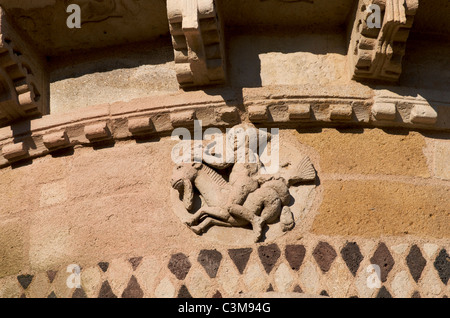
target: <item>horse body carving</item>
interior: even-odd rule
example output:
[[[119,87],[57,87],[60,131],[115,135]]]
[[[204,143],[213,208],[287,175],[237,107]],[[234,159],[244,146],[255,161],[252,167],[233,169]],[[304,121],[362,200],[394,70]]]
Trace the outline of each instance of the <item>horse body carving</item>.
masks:
[[[171,182],[172,187],[178,191],[187,211],[192,213],[194,197],[194,187],[198,190],[205,203],[192,217],[187,224],[195,233],[200,234],[207,231],[211,226],[240,227],[251,225],[254,232],[255,242],[261,238],[262,229],[265,224],[272,224],[279,220],[283,231],[291,230],[294,225],[293,215],[288,206],[290,199],[289,186],[297,182],[315,180],[315,170],[307,157],[297,165],[299,170],[287,177],[282,177],[278,175],[262,178],[255,173],[257,170],[252,169],[251,164],[234,164],[229,183],[222,176],[204,163],[183,163],[176,166]]]

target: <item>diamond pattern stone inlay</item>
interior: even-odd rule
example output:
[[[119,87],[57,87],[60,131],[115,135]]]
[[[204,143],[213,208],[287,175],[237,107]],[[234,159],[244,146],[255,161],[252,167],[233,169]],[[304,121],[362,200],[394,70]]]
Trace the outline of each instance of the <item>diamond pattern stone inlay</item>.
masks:
[[[82,288],[76,288],[73,294],[72,293],[72,298],[87,298],[87,296],[85,292]]]
[[[298,271],[300,268],[303,262],[306,252],[306,248],[302,245],[287,245],[285,249],[285,256],[290,266],[293,270]]]
[[[98,262],[98,265],[101,269],[104,273],[105,272],[108,270],[109,264],[108,262],[100,262],[99,264]]]
[[[379,291],[376,297],[377,298],[392,298],[392,296],[386,288],[385,286],[382,286]]]
[[[347,242],[345,246],[343,247],[341,251],[341,255],[352,275],[355,276],[359,268],[360,264],[364,257],[363,256],[360,251],[359,247],[356,242]]]
[[[448,281],[450,277],[450,257],[446,250],[442,249],[436,258],[434,264],[434,266],[438,272],[440,278],[443,283],[447,285]]]
[[[379,266],[380,268],[381,280],[382,282],[386,282],[388,274],[392,269],[395,263],[395,262],[392,256],[387,247],[384,243],[379,243],[379,244],[373,256],[370,260],[371,264],[375,264]]]
[[[135,276],[133,274],[127,286],[123,292],[122,294],[122,298],[141,298],[145,295],[144,294]]]
[[[182,280],[184,280],[190,269],[192,265],[191,264],[187,256],[182,253],[173,254],[168,264],[168,267],[171,272],[175,275],[177,279]]]
[[[267,245],[261,245],[257,248],[259,259],[250,258],[253,248],[238,248],[221,251],[213,249],[200,250],[197,258],[198,264],[191,264],[189,257],[182,253],[172,254],[166,268],[161,268],[161,261],[152,256],[114,259],[109,263],[101,262],[82,271],[82,288],[67,289],[66,284],[66,275],[55,270],[51,270],[30,274],[15,275],[0,279],[0,297],[13,297],[34,298],[38,297],[61,298],[111,298],[176,297],[181,298],[230,297],[249,292],[292,292],[328,296],[339,298],[350,297],[404,298],[439,297],[447,297],[445,286],[450,278],[450,257],[445,247],[434,244],[421,245],[401,243],[397,241],[393,244],[387,239],[386,243],[375,241],[369,246],[363,242],[344,242],[340,252],[341,258],[337,258],[337,252],[331,244],[325,241],[320,241],[311,254],[315,260],[310,260],[306,253],[312,246],[293,244],[280,246],[274,243]],[[367,287],[368,275],[373,274],[365,269],[370,263],[380,266],[382,287],[377,289]],[[172,284],[172,273],[181,282]],[[368,261],[369,253],[375,249],[373,256]],[[230,257],[223,257],[225,251]],[[396,265],[393,255],[399,261]],[[387,247],[387,243],[392,244],[392,248]],[[360,294],[354,296],[356,291]],[[159,278],[166,275],[164,279]]]
[[[23,289],[27,289],[31,283],[33,279],[34,276],[32,275],[19,275],[17,278],[19,282]]]
[[[133,270],[135,271],[142,261],[143,257],[132,257],[134,258],[130,258],[129,261],[132,266]]]
[[[271,271],[275,265],[277,261],[281,255],[281,252],[279,248],[276,244],[269,244],[271,245],[264,246],[260,246],[258,249],[258,253],[263,266],[267,274],[270,274]]]
[[[177,297],[178,298],[192,298],[192,296],[189,291],[185,285],[182,285],[178,292]]]
[[[217,274],[222,258],[222,254],[216,250],[202,250],[199,255],[198,257],[198,261],[203,267],[210,278],[215,278]]]
[[[50,282],[50,283],[54,283],[53,282],[56,276],[57,272],[57,271],[56,271],[51,270],[47,271],[47,276]]]
[[[313,253],[314,258],[322,271],[323,273],[328,272],[333,262],[337,256],[336,252],[335,251],[331,245],[326,242],[319,242],[319,243],[316,247]]]
[[[413,245],[410,250],[409,254],[406,258],[407,265],[413,278],[417,283],[420,278],[422,273],[422,272],[425,267],[426,263],[426,261],[417,245]]]
[[[250,248],[242,248],[240,249],[232,249],[228,250],[228,253],[233,262],[237,268],[240,274],[243,274],[251,254],[253,250]]]
[[[102,285],[100,290],[98,298],[116,298],[118,297],[114,294],[108,281],[104,281]]]

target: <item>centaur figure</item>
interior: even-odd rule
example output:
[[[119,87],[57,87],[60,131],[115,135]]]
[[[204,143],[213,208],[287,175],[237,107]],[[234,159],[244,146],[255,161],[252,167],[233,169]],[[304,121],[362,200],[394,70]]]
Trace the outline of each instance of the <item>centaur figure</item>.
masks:
[[[216,164],[204,159],[202,163],[195,162],[178,164],[175,168],[171,182],[173,188],[177,190],[186,210],[192,213],[194,198],[194,187],[198,190],[205,204],[191,218],[186,224],[197,234],[201,234],[207,231],[211,226],[244,227],[251,225],[254,235],[255,242],[260,241],[264,224],[271,224],[279,221],[283,231],[288,231],[294,227],[294,218],[289,207],[290,199],[289,187],[295,183],[315,180],[315,169],[307,157],[297,163],[293,172],[286,176],[260,174],[261,163],[258,156],[245,144],[236,145],[235,151],[240,147],[245,147],[246,156],[256,156],[251,163],[240,163]],[[231,167],[228,182],[215,169],[226,169]]]

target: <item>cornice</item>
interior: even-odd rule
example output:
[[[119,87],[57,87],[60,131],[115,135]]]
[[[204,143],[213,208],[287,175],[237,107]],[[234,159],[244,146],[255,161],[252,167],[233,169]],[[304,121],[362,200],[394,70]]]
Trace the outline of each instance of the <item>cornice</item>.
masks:
[[[393,92],[387,88],[374,90],[363,85],[345,85],[323,88],[313,85],[297,87],[274,87],[184,92],[163,96],[138,99],[128,102],[120,102],[83,108],[70,113],[55,114],[5,127],[0,129],[0,167],[5,167],[25,159],[31,159],[47,155],[59,150],[76,146],[89,147],[111,144],[117,141],[133,139],[151,140],[170,135],[176,127],[192,128],[195,120],[201,120],[204,128],[212,127],[229,128],[241,122],[253,122],[256,126],[295,129],[315,127],[393,128],[431,132],[450,132],[450,98],[440,91],[423,91],[421,95],[415,97]]]

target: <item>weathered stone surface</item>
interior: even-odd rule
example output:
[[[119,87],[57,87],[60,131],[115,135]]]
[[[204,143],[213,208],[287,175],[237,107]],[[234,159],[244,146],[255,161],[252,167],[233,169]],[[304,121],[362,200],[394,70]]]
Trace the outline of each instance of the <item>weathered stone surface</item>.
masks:
[[[132,257],[134,258],[130,258],[129,261],[132,266],[132,267],[135,272],[136,270],[139,266],[141,264],[143,257]]]
[[[240,249],[232,249],[228,250],[229,255],[235,265],[241,274],[243,274],[251,254],[253,250],[250,248],[244,248]]]
[[[287,245],[285,249],[285,256],[290,266],[293,270],[298,271],[303,262],[306,252],[306,248],[302,245]]]
[[[65,130],[62,130],[57,132],[51,133],[44,135],[43,140],[44,145],[50,150],[53,150],[57,148],[68,146],[70,143],[70,141]]]
[[[358,244],[355,242],[349,242],[342,248],[341,253],[341,255],[345,262],[352,275],[355,276],[359,268],[360,264],[364,257],[363,256],[360,251]]]
[[[184,285],[182,285],[178,292],[177,298],[192,298],[192,296],[189,292],[186,286]]]
[[[171,272],[180,280],[184,280],[184,279],[188,273],[192,265],[191,264],[187,256],[182,253],[173,254],[168,264],[168,267]]]
[[[107,262],[99,262],[98,265],[104,273],[105,272],[107,271],[109,267],[109,263]]]
[[[385,286],[382,286],[380,290],[379,290],[377,295],[376,298],[392,298],[392,296],[388,290],[387,290]]]
[[[258,254],[262,264],[267,274],[270,274],[271,271],[275,265],[279,258],[281,254],[281,252],[279,248],[276,244],[269,244],[271,245],[264,246],[260,246],[258,249]]]
[[[335,130],[324,129],[320,134],[306,132],[298,135],[298,139],[302,142],[312,147],[319,152],[321,158],[320,162],[322,173],[363,174],[371,175],[375,174],[390,175],[402,175],[424,177],[430,176],[426,158],[422,150],[426,146],[424,137],[420,134],[415,132],[411,132],[403,134],[390,134],[379,129],[364,130],[361,135],[361,130],[345,129],[339,131]]]
[[[440,141],[436,141],[435,147],[434,160],[434,172],[437,177],[446,180],[450,180],[450,141],[442,141],[438,140]]]
[[[3,277],[19,273],[27,261],[25,245],[24,241],[26,228],[24,226],[23,221],[16,219],[0,222],[0,257],[2,260],[0,264],[0,277]]]
[[[177,78],[181,87],[187,87],[220,84],[224,82],[226,78],[226,72],[224,50],[224,40],[223,36],[222,23],[219,19],[216,9],[216,0],[210,0],[202,1],[192,0],[186,1],[170,0],[167,3],[167,11],[175,54],[175,61],[177,64]]]
[[[422,255],[421,251],[417,245],[413,245],[411,248],[406,260],[408,267],[413,278],[416,282],[418,282],[421,276],[423,270],[426,264],[426,261]]]
[[[372,79],[386,81],[397,81],[401,75],[402,69],[402,59],[405,54],[405,44],[408,38],[410,30],[413,24],[414,18],[419,5],[419,1],[406,1],[398,0],[378,2],[376,4],[383,15],[379,27],[370,27],[369,20],[371,18],[372,10],[368,10],[368,6],[373,3],[363,0],[359,0],[356,7],[351,36],[348,55],[352,75],[354,79]]]
[[[395,263],[395,262],[391,255],[389,250],[385,244],[384,243],[380,243],[377,248],[374,254],[370,260],[371,264],[375,264],[379,266],[381,273],[380,271],[381,276],[380,279],[382,282],[386,282],[387,278]]]
[[[122,298],[141,298],[145,295],[144,294],[135,276],[133,275],[132,275],[128,284],[122,294]]]
[[[407,272],[406,271],[402,271],[398,273],[397,273],[393,279],[391,285],[392,291],[395,298],[406,298],[410,296],[412,291],[413,286],[410,280],[410,278]]]
[[[385,181],[361,181],[324,181],[324,200],[314,221],[312,229],[314,233],[330,235],[354,235],[368,237],[377,237],[381,235],[395,235],[402,236],[408,234],[425,235],[437,238],[446,238],[450,236],[449,230],[446,226],[448,218],[447,213],[449,209],[448,196],[448,188],[439,186],[423,185],[417,185],[405,183]],[[405,201],[404,198],[411,198]]]
[[[2,101],[0,107],[0,126],[6,125],[18,120],[45,115],[49,113],[49,77],[47,65],[43,56],[31,45],[31,41],[28,35],[20,30],[14,22],[10,14],[2,8],[0,10],[0,49],[2,56],[1,66],[3,70],[2,72],[1,79],[4,84],[0,93]]]
[[[77,288],[73,294],[72,293],[72,298],[87,298],[87,296],[84,290],[82,289],[84,288]]]
[[[114,294],[108,281],[105,281],[102,285],[99,293],[98,298],[116,298],[118,297]]]
[[[395,120],[396,116],[396,105],[393,103],[375,103],[373,107],[372,108],[372,113],[376,120],[386,120],[390,121]]]
[[[328,272],[333,262],[337,256],[336,252],[332,246],[326,242],[319,242],[313,252],[313,256],[323,273]]]
[[[209,277],[214,278],[216,277],[222,258],[222,254],[216,250],[202,250],[199,255],[197,261],[202,265]]]
[[[450,257],[446,250],[442,249],[436,258],[434,262],[434,266],[437,271],[442,282],[447,285],[448,282],[450,278]]]

